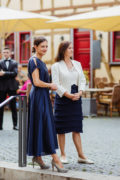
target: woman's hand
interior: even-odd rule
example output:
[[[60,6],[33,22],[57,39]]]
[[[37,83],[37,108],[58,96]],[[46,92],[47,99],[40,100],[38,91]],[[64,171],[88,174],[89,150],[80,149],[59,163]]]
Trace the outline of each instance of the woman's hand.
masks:
[[[18,95],[20,93],[20,89],[18,89],[17,92]]]
[[[79,100],[80,97],[78,93],[74,93],[76,94],[73,94],[73,96],[72,100],[75,101]]]
[[[2,69],[0,72],[0,76],[3,76],[5,73]]]
[[[79,92],[72,95],[74,95],[72,98],[73,101],[79,100],[82,95],[82,91]]]
[[[75,101],[79,99],[80,98],[78,94],[77,93],[75,94],[68,94],[70,93],[66,94],[66,97],[72,100],[73,101]]]
[[[71,94],[67,92],[64,93],[64,97],[65,96],[73,101],[75,101],[79,100],[82,95],[82,91],[80,91],[77,93]]]
[[[57,90],[57,86],[53,83],[50,83],[50,89],[56,91]]]

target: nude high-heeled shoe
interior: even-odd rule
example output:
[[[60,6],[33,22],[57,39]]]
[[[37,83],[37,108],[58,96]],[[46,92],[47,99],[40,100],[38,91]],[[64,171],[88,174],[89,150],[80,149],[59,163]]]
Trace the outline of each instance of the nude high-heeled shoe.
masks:
[[[52,165],[52,169],[54,172],[54,167],[56,167],[57,171],[61,173],[67,173],[68,171],[68,170],[64,168],[60,168],[54,161],[53,159],[51,163]]]
[[[39,165],[41,169],[49,169],[50,167],[50,166],[43,164],[36,158],[38,157],[33,157],[32,160],[33,167],[34,169],[34,164],[35,162]]]

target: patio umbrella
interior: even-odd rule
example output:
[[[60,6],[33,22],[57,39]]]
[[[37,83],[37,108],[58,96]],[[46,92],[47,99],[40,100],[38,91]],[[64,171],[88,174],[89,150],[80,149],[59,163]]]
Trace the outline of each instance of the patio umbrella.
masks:
[[[32,13],[16,10],[11,9],[3,7],[0,7],[0,36],[2,36],[6,33],[9,33],[19,31],[28,31],[33,30],[33,31],[41,29],[50,29],[57,28],[61,27],[62,26],[61,25],[50,24],[46,23],[46,21],[58,19],[58,18],[51,16],[47,16],[34,13]],[[66,27],[66,25],[63,25],[62,27]]]
[[[96,10],[91,12],[75,15],[64,18],[58,19],[59,20],[54,20],[50,23],[59,24],[65,24],[69,26],[71,28],[83,28],[95,30],[108,31],[119,31],[120,29],[120,6],[113,6],[115,7],[105,8],[107,9]]]

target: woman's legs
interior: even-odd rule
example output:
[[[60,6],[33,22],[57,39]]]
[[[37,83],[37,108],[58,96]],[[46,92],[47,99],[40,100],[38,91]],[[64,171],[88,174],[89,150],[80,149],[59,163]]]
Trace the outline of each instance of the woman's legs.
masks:
[[[63,166],[57,154],[53,154],[51,155],[55,163],[61,168],[63,168]],[[38,157],[35,157],[38,162],[41,162],[39,163],[44,165],[46,163],[44,163],[41,156],[36,156]]]
[[[86,159],[86,157],[85,157],[83,152],[82,149],[82,145],[80,133],[74,132],[72,134],[74,144],[75,144],[76,149],[78,153],[78,156],[83,159]]]
[[[61,168],[63,168],[63,166],[57,154],[53,154],[51,155],[52,157],[54,162]]]
[[[35,156],[36,160],[42,164],[44,164],[44,163],[41,156]]]
[[[65,156],[65,134],[58,134],[58,141],[61,153],[61,157],[65,158],[66,154]]]

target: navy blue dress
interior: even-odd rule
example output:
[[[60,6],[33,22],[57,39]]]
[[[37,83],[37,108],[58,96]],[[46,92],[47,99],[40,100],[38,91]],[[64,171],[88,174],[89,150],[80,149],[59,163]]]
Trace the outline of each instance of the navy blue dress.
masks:
[[[33,82],[32,75],[33,71],[37,68],[38,68],[40,77],[40,81],[41,80],[45,82],[49,82],[49,76],[47,68],[45,64],[40,59],[36,58],[36,66],[33,58],[34,57],[31,57],[28,64],[28,71],[30,79],[32,83],[32,88],[30,92],[29,98],[28,113],[28,129],[27,148],[27,154],[30,156],[37,156],[48,155],[56,153],[55,149],[59,148],[58,147],[56,133],[54,125],[54,121],[51,103],[49,95],[49,91],[48,88],[44,88],[36,87]]]

